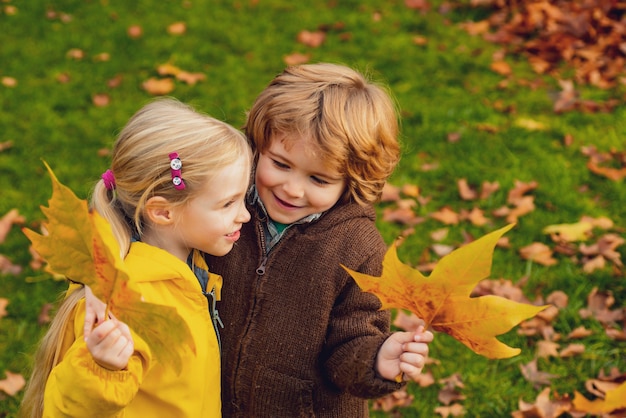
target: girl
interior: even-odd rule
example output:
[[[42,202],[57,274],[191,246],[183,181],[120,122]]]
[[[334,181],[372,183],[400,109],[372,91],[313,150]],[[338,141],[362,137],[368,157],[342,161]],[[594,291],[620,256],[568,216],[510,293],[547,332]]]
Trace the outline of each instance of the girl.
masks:
[[[114,146],[111,166],[94,187],[90,205],[109,221],[117,238],[132,285],[147,302],[175,307],[187,323],[197,351],[182,358],[183,366],[180,375],[154,359],[148,346],[125,325],[114,318],[104,321],[85,336],[83,327],[85,314],[84,289],[69,291],[38,351],[33,372],[23,399],[22,414],[28,417],[51,416],[123,416],[220,417],[220,349],[215,324],[219,319],[213,307],[220,294],[222,277],[209,273],[200,251],[219,257],[228,253],[239,238],[241,226],[251,218],[243,202],[250,178],[251,152],[243,134],[227,124],[202,114],[173,99],[158,99],[140,109],[122,130]]]

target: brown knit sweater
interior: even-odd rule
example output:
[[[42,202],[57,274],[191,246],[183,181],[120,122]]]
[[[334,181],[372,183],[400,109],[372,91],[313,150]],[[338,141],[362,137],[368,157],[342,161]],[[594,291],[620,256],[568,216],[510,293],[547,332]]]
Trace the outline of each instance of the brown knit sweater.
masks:
[[[376,297],[362,291],[340,265],[371,275],[381,275],[383,257],[387,248],[375,225],[375,213],[372,207],[365,208],[355,204],[336,206],[313,223],[291,226],[265,259],[265,238],[261,217],[255,208],[249,208],[253,219],[243,227],[241,238],[230,253],[223,257],[208,257],[210,270],[223,276],[222,301],[218,308],[224,327],[222,331],[222,396],[224,417],[330,417],[351,418],[368,416],[367,398],[375,398],[398,389],[402,385],[381,378],[374,373],[375,357],[380,346],[389,334],[390,318],[388,311],[378,311],[381,305]],[[264,263],[264,273],[258,270]]]

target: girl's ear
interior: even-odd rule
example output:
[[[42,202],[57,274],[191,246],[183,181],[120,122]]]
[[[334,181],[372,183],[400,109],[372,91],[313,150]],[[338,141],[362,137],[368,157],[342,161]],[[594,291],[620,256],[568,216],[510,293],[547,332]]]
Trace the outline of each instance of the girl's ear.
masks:
[[[172,205],[166,198],[159,196],[155,196],[148,199],[145,206],[145,217],[152,223],[158,225],[168,225],[174,223],[173,210]]]

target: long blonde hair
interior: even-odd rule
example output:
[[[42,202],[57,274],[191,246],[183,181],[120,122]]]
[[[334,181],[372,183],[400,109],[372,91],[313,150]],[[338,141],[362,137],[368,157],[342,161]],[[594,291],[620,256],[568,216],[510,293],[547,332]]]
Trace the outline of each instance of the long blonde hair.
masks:
[[[84,288],[82,287],[66,295],[62,301],[56,312],[48,330],[42,339],[34,356],[33,369],[29,379],[26,385],[20,409],[19,416],[26,418],[38,418],[42,416],[44,404],[44,393],[47,379],[52,370],[62,360],[63,336],[65,333],[66,329],[74,315],[74,309],[79,300],[83,298],[85,293]]]
[[[252,165],[252,153],[244,134],[226,123],[201,113],[175,99],[169,98],[160,98],[150,102],[133,115],[120,133],[114,145],[110,169],[113,175],[115,186],[107,188],[103,179],[99,180],[93,188],[90,205],[111,224],[113,232],[120,246],[120,254],[123,259],[127,255],[132,236],[141,237],[144,223],[143,212],[147,200],[154,196],[161,196],[176,205],[183,205],[196,196],[214,173],[246,156]],[[43,413],[43,399],[46,382],[50,373],[62,358],[63,337],[77,302],[84,296],[84,290],[71,292],[63,301],[35,355],[33,369],[21,406],[21,416],[30,418],[40,417]],[[182,162],[182,176],[185,186],[183,191],[174,187],[169,154],[176,152]]]

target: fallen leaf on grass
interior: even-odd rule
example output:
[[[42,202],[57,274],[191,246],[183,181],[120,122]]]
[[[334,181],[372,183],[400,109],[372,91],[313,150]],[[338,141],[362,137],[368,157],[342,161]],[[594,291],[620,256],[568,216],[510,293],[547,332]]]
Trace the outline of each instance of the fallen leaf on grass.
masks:
[[[535,388],[539,388],[543,385],[550,385],[552,379],[559,377],[560,376],[545,372],[539,371],[537,367],[537,360],[536,358],[524,365],[520,365],[520,369],[524,377],[528,382],[532,383]]]
[[[302,44],[314,48],[316,48],[320,46],[324,43],[326,36],[325,32],[319,31],[312,32],[306,30],[300,31],[297,36],[297,41]]]
[[[22,271],[22,267],[18,265],[12,263],[8,258],[1,254],[0,255],[0,273],[3,274],[17,275],[21,273]]]
[[[592,401],[589,400],[580,393],[576,391],[574,397],[573,404],[576,410],[587,413],[596,414],[610,413],[616,410],[626,408],[626,382],[623,382],[622,384],[615,388],[606,392],[604,399],[596,399]]]
[[[395,308],[408,310],[424,320],[427,326],[450,335],[478,354],[490,358],[505,358],[514,356],[520,353],[520,349],[511,347],[499,341],[496,336],[507,332],[522,321],[535,315],[547,307],[514,302],[501,297],[490,295],[471,298],[470,294],[478,282],[489,275],[491,267],[493,250],[500,236],[513,227],[511,224],[457,249],[439,260],[430,276],[425,278],[419,271],[404,264],[397,257],[396,246],[392,245],[386,254],[383,263],[383,272],[381,277],[374,277],[345,268],[363,290],[375,294],[381,301],[382,309]]]
[[[405,407],[410,406],[413,402],[414,396],[406,391],[406,387],[403,388],[389,394],[379,398],[373,401],[372,408],[374,410],[381,410],[385,412],[389,412],[398,407]]]
[[[520,399],[519,404],[519,410],[512,412],[512,418],[535,418],[539,417],[544,418],[557,418],[570,411],[572,406],[571,402],[567,396],[561,397],[557,394],[555,394],[555,399],[550,399],[551,388],[547,387],[537,396],[535,403],[528,403]]]
[[[439,406],[434,409],[434,413],[435,412],[440,415],[444,418],[450,416],[456,417],[465,415],[466,412],[464,407],[461,404],[455,403],[448,406]]]
[[[150,78],[142,83],[142,87],[145,91],[154,96],[159,96],[168,94],[172,92],[175,88],[173,80],[170,78],[156,79],[158,78]]]
[[[310,59],[311,58],[310,54],[306,54],[294,53],[293,54],[287,55],[283,57],[283,61],[288,65],[298,65],[307,63]]]
[[[7,378],[3,380],[0,380],[0,390],[4,392],[10,396],[15,396],[25,385],[25,380],[22,375],[17,373],[13,373],[9,371],[5,371]]]
[[[186,23],[184,22],[177,22],[170,24],[167,28],[167,32],[171,35],[182,35],[186,32],[187,28]]]
[[[0,243],[3,243],[5,241],[6,237],[14,224],[22,224],[25,222],[25,218],[19,214],[18,209],[12,209],[4,215],[0,220]]]
[[[2,152],[9,149],[13,147],[13,141],[6,141],[4,142],[0,142],[0,152]]]
[[[5,298],[0,298],[0,318],[1,318],[7,315],[6,307],[9,303],[9,300]]]
[[[591,235],[593,227],[592,222],[584,221],[571,224],[563,224],[551,225],[544,228],[542,233],[551,235],[552,240],[556,242],[561,241],[571,242],[587,240]]]
[[[519,253],[523,259],[529,260],[545,266],[555,265],[557,261],[552,255],[553,251],[546,245],[542,243],[536,242],[519,249]]]

